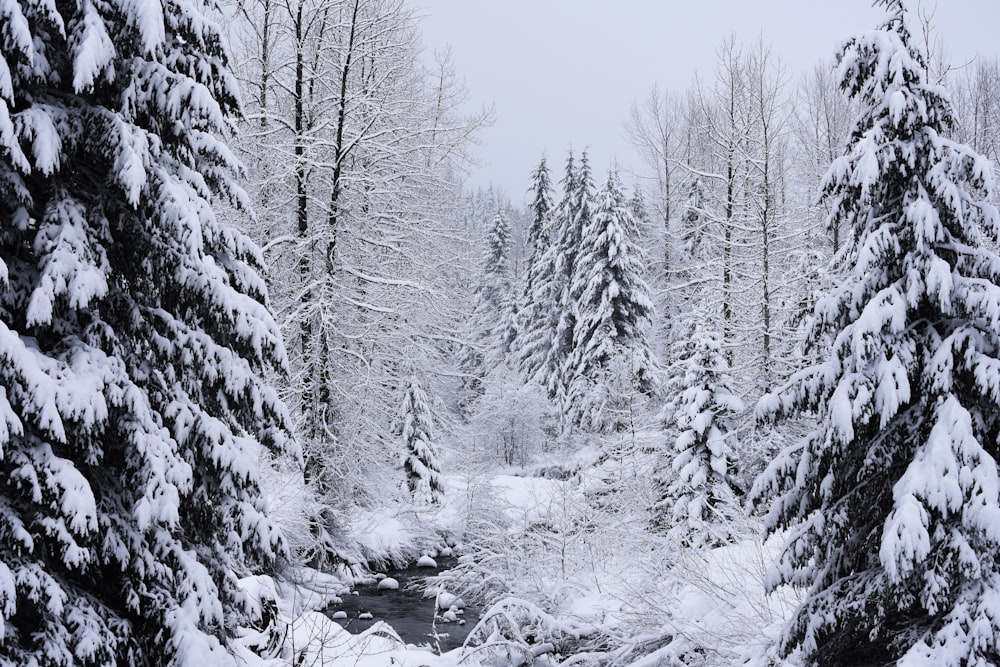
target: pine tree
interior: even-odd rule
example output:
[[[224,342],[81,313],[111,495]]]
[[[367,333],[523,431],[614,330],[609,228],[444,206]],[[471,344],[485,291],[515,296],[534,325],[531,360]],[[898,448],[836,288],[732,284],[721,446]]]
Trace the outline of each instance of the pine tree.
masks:
[[[476,300],[471,319],[470,343],[463,349],[460,365],[463,375],[463,385],[468,395],[466,402],[472,402],[482,394],[482,383],[488,368],[498,363],[507,363],[511,342],[516,334],[515,317],[517,306],[514,298],[510,266],[511,232],[509,221],[502,208],[496,207],[488,233],[482,263],[482,275],[476,293]]]
[[[511,273],[510,260],[512,239],[510,223],[502,208],[498,207],[495,211],[487,236],[487,247],[483,262],[483,279],[480,290],[479,301],[482,306],[494,319],[501,311],[511,292]]]
[[[531,218],[527,239],[530,250],[528,266],[536,263],[549,247],[551,243],[550,215],[554,207],[551,196],[552,190],[551,179],[544,155],[537,168],[532,174],[532,185],[530,190],[533,194],[532,202],[530,206]]]
[[[757,414],[772,420],[816,411],[819,427],[801,443],[784,451],[757,483],[757,495],[777,498],[767,519],[771,531],[791,527],[790,538],[767,579],[771,589],[786,582],[810,588],[785,630],[778,650],[798,665],[994,665],[1000,663],[1000,482],[997,465],[1000,424],[1000,256],[994,251],[1000,218],[989,201],[990,164],[965,146],[945,138],[952,125],[952,111],[943,88],[927,84],[921,57],[911,45],[901,0],[881,0],[891,16],[881,29],[849,40],[838,62],[843,89],[860,99],[862,109],[852,129],[848,151],[829,168],[824,189],[834,223],[852,231],[842,257],[846,276],[816,307],[811,339],[833,341],[828,360],[795,374],[780,391],[761,400]]]
[[[572,153],[567,162],[567,171],[563,182],[564,196],[556,212],[556,238],[551,250],[553,254],[558,288],[557,317],[552,343],[545,365],[545,385],[550,397],[563,402],[567,400],[570,378],[566,374],[568,361],[573,349],[573,339],[576,322],[574,298],[571,292],[577,258],[581,248],[583,229],[590,224],[594,194],[594,186],[586,151],[582,154],[579,167],[574,169]]]
[[[608,373],[624,373],[633,392],[650,393],[655,383],[654,366],[648,344],[647,335],[653,309],[646,285],[642,278],[642,256],[636,241],[638,230],[616,174],[612,172],[602,190],[597,194],[594,213],[584,217],[573,272],[566,298],[570,305],[563,311],[572,313],[574,327],[563,373],[569,391],[571,415],[575,422],[590,429],[602,431],[618,429],[624,425],[624,415],[615,413],[629,397],[617,391],[609,391]]]
[[[403,428],[402,433],[404,448],[403,466],[406,474],[408,488],[415,502],[419,504],[436,504],[440,502],[444,493],[437,453],[432,441],[431,433],[432,419],[425,394],[416,377],[411,376],[405,394],[403,406]]]
[[[633,192],[632,196],[629,200],[629,208],[637,224],[641,226],[648,225],[650,220],[649,210],[646,204],[644,195],[641,187],[636,183],[633,188]]]
[[[554,205],[551,198],[552,185],[544,155],[532,176],[532,190],[531,219],[527,236],[528,256],[522,295],[522,304],[518,318],[518,333],[514,351],[518,368],[526,380],[537,379],[551,345],[554,329],[553,313],[556,300],[555,285],[555,255],[550,250],[552,245],[551,230]]]
[[[744,406],[742,401],[731,392],[728,371],[718,336],[696,325],[685,340],[677,343],[678,359],[671,365],[668,382],[671,397],[664,411],[666,432],[672,435],[673,447],[662,451],[660,467],[655,479],[659,497],[652,509],[654,526],[677,536],[680,542],[691,546],[717,545],[733,539],[732,527],[740,491],[732,481],[735,458],[735,419]]]
[[[283,538],[267,516],[255,459],[259,447],[297,455],[288,433],[286,411],[260,374],[285,365],[280,335],[266,308],[260,252],[249,240],[217,219],[211,200],[245,201],[234,179],[241,169],[219,137],[238,105],[220,37],[203,3],[36,3],[0,1],[0,355],[0,663],[23,665],[236,665],[228,642],[249,612],[236,577],[268,567],[284,552]]]
[[[548,212],[548,240],[539,239],[539,246],[544,242],[546,247],[531,264],[529,278],[534,290],[526,296],[525,329],[526,333],[520,348],[518,360],[522,370],[529,380],[534,380],[545,389],[550,399],[559,400],[565,396],[560,380],[562,362],[556,336],[561,317],[565,287],[567,281],[562,258],[563,240],[569,233],[575,214],[574,194],[576,190],[577,171],[572,150],[567,158],[564,178],[561,182],[563,193],[559,203]]]

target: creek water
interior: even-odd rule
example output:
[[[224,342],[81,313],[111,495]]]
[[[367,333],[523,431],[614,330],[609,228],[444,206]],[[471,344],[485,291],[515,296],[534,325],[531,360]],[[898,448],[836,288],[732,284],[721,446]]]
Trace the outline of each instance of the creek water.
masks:
[[[349,631],[356,634],[370,627],[377,621],[384,621],[394,629],[404,642],[410,644],[435,646],[433,632],[437,633],[439,646],[442,651],[447,651],[461,646],[477,622],[479,617],[475,609],[465,608],[455,622],[444,622],[440,617],[447,609],[439,609],[439,616],[432,628],[435,612],[435,598],[423,598],[424,578],[438,574],[457,561],[453,558],[437,559],[438,568],[410,566],[402,569],[389,570],[384,573],[399,583],[397,590],[379,588],[376,582],[356,585],[352,593],[342,595],[342,602],[328,607],[324,612]],[[337,611],[346,613],[346,618],[337,618]]]

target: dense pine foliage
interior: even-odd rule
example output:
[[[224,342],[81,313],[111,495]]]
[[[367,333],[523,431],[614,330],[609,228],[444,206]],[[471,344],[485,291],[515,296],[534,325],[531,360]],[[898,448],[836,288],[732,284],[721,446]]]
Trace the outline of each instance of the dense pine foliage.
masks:
[[[219,137],[238,102],[218,32],[203,4],[136,4],[126,13],[90,3],[25,3],[7,0],[0,4],[0,324],[0,415],[0,663],[22,665],[180,665],[235,664],[227,644],[250,612],[236,577],[270,568],[285,552],[280,532],[267,515],[256,460],[260,447],[295,456],[285,408],[260,374],[286,363],[280,335],[266,307],[261,254],[249,239],[219,220],[212,207],[246,203],[235,179],[241,168]]]

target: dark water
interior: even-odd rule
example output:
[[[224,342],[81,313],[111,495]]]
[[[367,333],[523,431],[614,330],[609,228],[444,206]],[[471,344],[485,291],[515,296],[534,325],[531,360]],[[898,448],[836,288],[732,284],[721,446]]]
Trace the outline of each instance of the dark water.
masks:
[[[331,619],[336,611],[346,611],[347,619],[334,619],[349,631],[356,634],[370,627],[377,621],[383,621],[392,626],[405,643],[435,647],[432,631],[435,601],[433,597],[426,598],[422,596],[424,578],[438,574],[456,562],[455,558],[437,558],[437,568],[411,566],[404,569],[386,571],[386,575],[399,581],[399,590],[379,590],[376,583],[359,585],[354,589],[359,595],[347,594],[342,596],[342,603],[333,605],[324,610]],[[439,618],[436,623],[436,630],[440,647],[443,652],[460,646],[478,621],[478,615],[474,609],[467,608],[458,617],[464,624],[457,622],[444,622]],[[358,618],[365,613],[371,613],[372,619]]]

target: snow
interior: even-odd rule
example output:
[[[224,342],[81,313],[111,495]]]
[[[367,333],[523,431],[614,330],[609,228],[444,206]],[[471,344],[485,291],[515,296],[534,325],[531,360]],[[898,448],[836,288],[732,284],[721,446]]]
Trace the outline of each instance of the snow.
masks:
[[[399,582],[395,578],[389,577],[384,577],[378,582],[377,587],[378,590],[398,590],[400,586]]]
[[[439,609],[460,609],[464,607],[464,603],[462,599],[445,591],[442,591],[437,594],[436,603]]]
[[[34,169],[45,175],[51,175],[59,169],[62,157],[62,140],[53,117],[48,111],[36,106],[32,106],[18,113],[15,122],[18,133],[30,141]]]
[[[490,481],[491,488],[500,496],[500,504],[497,508],[519,525],[526,526],[545,518],[551,509],[559,504],[569,490],[563,481],[532,477],[522,477],[505,474],[499,474]]]
[[[92,87],[98,75],[114,61],[117,55],[114,45],[106,30],[104,22],[94,6],[91,2],[86,1],[82,3],[82,38],[74,49],[73,74],[73,85],[75,92],[80,93]]]
[[[432,557],[425,555],[417,559],[416,566],[419,568],[437,568],[437,563]]]

